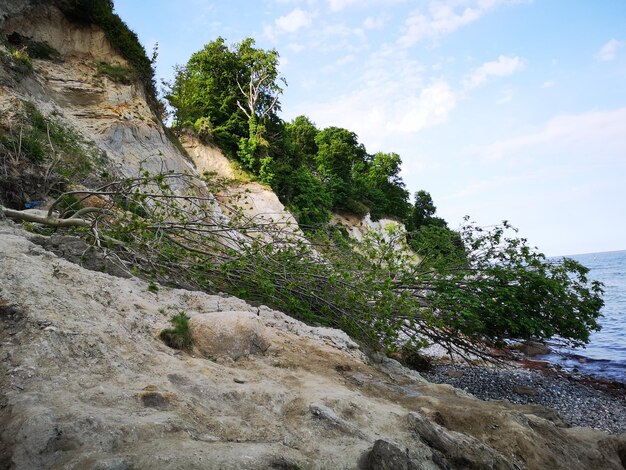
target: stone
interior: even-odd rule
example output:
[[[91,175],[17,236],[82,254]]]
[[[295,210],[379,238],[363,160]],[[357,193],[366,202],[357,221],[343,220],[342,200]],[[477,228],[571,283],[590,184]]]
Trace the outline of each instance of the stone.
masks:
[[[523,343],[522,343],[517,346],[519,350],[528,356],[533,356],[549,354],[551,350],[548,346],[542,343],[535,341],[529,340]]]
[[[459,378],[464,376],[464,372],[459,370],[448,370],[447,372],[446,370],[446,375],[452,378]]]
[[[425,466],[426,462],[411,457],[409,449],[403,450],[397,446],[384,440],[380,439],[376,441],[366,457],[363,467],[364,470],[421,470],[428,467]]]
[[[270,340],[265,326],[259,317],[252,312],[238,311],[226,311],[192,315],[189,321],[194,347],[205,357],[215,359],[221,357],[228,357],[234,360],[251,355],[264,355],[270,346]]]
[[[540,393],[539,392],[536,388],[520,385],[516,385],[513,389],[514,393],[519,394],[517,395],[532,396],[536,396]]]
[[[501,454],[492,448],[482,443],[476,438],[455,431],[451,431],[442,426],[432,422],[420,413],[410,412],[408,416],[409,425],[421,440],[434,450],[440,452],[452,468],[482,468],[512,470],[517,467]]]

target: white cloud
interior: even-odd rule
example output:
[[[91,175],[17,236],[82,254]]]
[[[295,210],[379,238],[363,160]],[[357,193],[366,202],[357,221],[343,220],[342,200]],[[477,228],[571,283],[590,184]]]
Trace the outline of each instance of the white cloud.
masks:
[[[518,57],[509,57],[501,55],[497,61],[486,62],[472,72],[465,83],[466,88],[475,88],[485,83],[492,77],[503,77],[508,76],[524,68],[524,61]]]
[[[396,111],[387,124],[386,129],[394,133],[409,134],[418,132],[422,129],[440,124],[446,121],[450,113],[456,105],[456,97],[454,93],[447,83],[440,81],[432,84],[424,88],[419,95],[408,99],[402,103],[396,103]]]
[[[626,107],[614,110],[601,112],[594,111],[581,114],[558,116],[549,121],[538,131],[498,142],[488,146],[484,152],[484,156],[487,161],[499,160],[509,156],[515,156],[521,151],[528,155],[532,155],[532,149],[540,149],[543,154],[553,154],[555,158],[561,156],[567,156],[573,149],[579,154],[585,154],[590,161],[615,158],[626,153]]]
[[[408,58],[403,52],[391,47],[383,47],[357,66],[363,68],[353,82],[348,84],[347,91],[338,96],[329,97],[322,102],[318,98],[305,106],[308,115],[321,127],[332,125],[347,128],[356,132],[370,151],[403,151],[404,144],[416,134],[426,128],[446,122],[456,105],[457,96],[448,84],[442,80],[424,80],[425,67],[419,63]]]
[[[329,4],[331,12],[337,12],[353,4],[358,3],[358,0],[329,0]]]
[[[556,82],[551,80],[547,80],[549,81],[545,81],[542,85],[541,88],[545,89],[554,87],[555,85],[556,87]]]
[[[369,16],[363,23],[363,27],[366,29],[380,30],[386,25],[388,18],[382,15],[377,17]]]
[[[274,38],[282,33],[294,33],[303,28],[309,27],[312,24],[313,16],[310,12],[305,11],[299,8],[296,8],[289,13],[276,19],[273,26],[265,26],[264,31],[265,37]]]
[[[293,33],[297,31],[302,28],[310,26],[312,22],[312,18],[310,14],[296,7],[293,11],[286,15],[278,18],[275,22],[277,28],[282,31],[290,33]]]
[[[413,11],[406,20],[404,33],[399,40],[399,44],[406,48],[426,39],[435,39],[451,33],[462,27],[475,21],[497,6],[504,3],[514,3],[509,0],[434,0],[429,3],[427,13],[419,9]]]
[[[602,46],[602,47],[596,54],[596,59],[602,61],[611,61],[615,59],[618,52],[625,44],[625,42],[616,40],[617,39],[612,39]]]

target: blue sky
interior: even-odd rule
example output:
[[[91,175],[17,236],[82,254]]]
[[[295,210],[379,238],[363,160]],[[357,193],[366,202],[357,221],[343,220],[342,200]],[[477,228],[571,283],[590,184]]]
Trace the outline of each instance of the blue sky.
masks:
[[[335,124],[356,132],[369,151],[399,152],[403,160],[403,177],[411,193],[423,188],[431,193],[440,214],[455,228],[466,214],[484,226],[509,219],[543,253],[555,255],[626,249],[626,0],[273,0],[220,2],[208,0],[151,1],[115,0],[116,11],[136,33],[149,51],[159,42],[158,77],[170,79],[174,64],[184,64],[192,53],[220,35],[232,44],[253,36],[260,48],[276,48],[281,56],[281,71],[289,84],[281,100],[284,120],[305,114],[321,128]]]

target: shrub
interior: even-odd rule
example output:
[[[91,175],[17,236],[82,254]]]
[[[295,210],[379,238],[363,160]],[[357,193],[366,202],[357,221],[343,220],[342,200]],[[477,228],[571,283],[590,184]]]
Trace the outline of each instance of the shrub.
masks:
[[[170,321],[174,327],[172,328],[165,329],[159,333],[160,340],[163,340],[166,345],[174,349],[185,350],[190,350],[193,344],[189,322],[189,318],[184,311],[180,311],[178,314],[173,316]]]
[[[29,71],[32,70],[32,63],[28,54],[27,49],[24,47],[19,49],[15,49],[11,51],[11,56],[17,65],[22,67]]]
[[[97,76],[105,76],[118,83],[129,85],[135,82],[136,78],[136,72],[131,68],[126,66],[104,62],[99,62],[97,66]]]

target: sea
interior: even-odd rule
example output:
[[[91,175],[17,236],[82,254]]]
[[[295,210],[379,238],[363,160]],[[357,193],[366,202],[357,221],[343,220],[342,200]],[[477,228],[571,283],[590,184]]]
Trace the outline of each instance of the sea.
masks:
[[[589,343],[585,348],[567,349],[558,349],[552,354],[542,358],[573,372],[619,382],[626,383],[626,251],[617,251],[567,256],[579,262],[590,269],[588,278],[603,282],[605,291],[603,297],[605,303],[602,312],[603,316],[598,320],[603,329],[597,332],[592,332]]]

